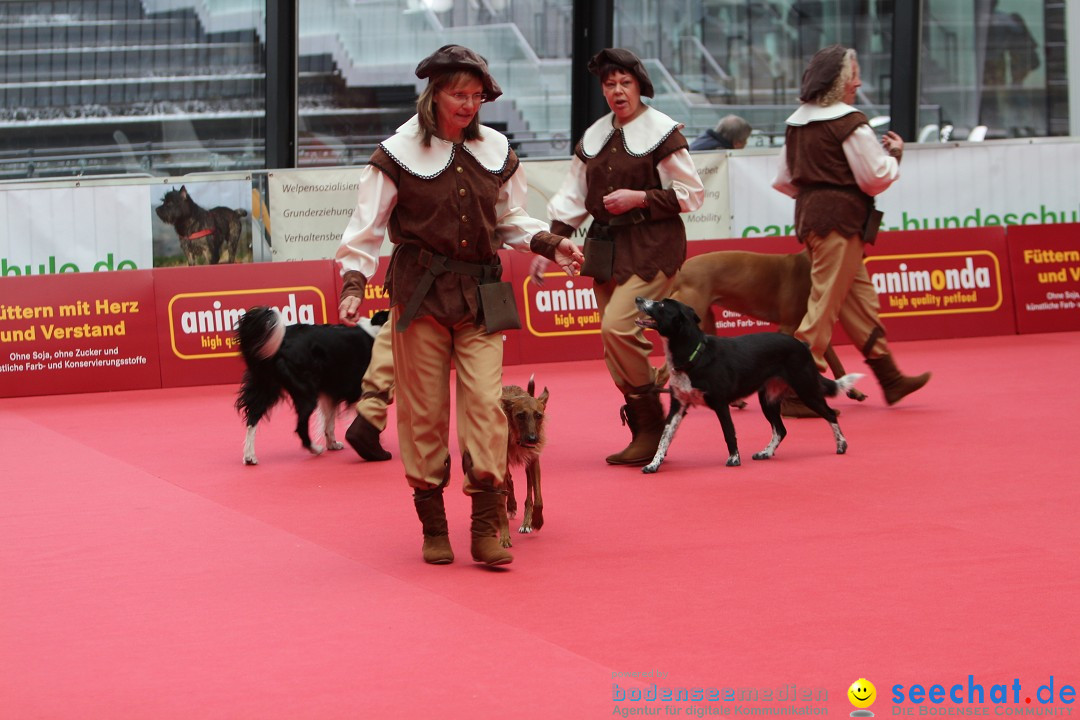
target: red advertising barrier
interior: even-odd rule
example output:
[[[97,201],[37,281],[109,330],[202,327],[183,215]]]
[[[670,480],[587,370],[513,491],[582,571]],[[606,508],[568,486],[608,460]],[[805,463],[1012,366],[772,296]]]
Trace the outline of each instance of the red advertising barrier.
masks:
[[[0,278],[0,397],[239,382],[243,367],[232,338],[241,311],[261,303],[280,308],[288,322],[336,323],[340,278],[332,260],[310,261]],[[868,248],[866,267],[879,293],[883,321],[891,339],[908,340],[1080,329],[1080,225],[1011,226],[993,227],[880,233],[877,245]],[[590,278],[570,278],[551,265],[541,286],[528,275],[533,255],[503,250],[504,279],[514,284],[523,329],[504,333],[506,365],[602,358],[600,320]],[[798,252],[801,247],[792,236],[690,242],[689,255],[735,249],[771,253]],[[772,325],[717,308],[717,334],[732,335],[775,329]],[[383,282],[386,261],[366,288],[363,308],[370,314],[389,306]],[[663,351],[658,336],[652,333],[657,356]],[[835,341],[846,342],[841,329],[836,328]]]
[[[157,325],[153,270],[112,272],[94,272],[0,278],[0,395],[4,397],[155,388],[160,384]]]
[[[506,364],[538,363],[601,358],[602,352],[599,335],[600,322],[591,278],[581,276],[569,277],[553,263],[549,265],[542,285],[535,283],[528,272],[534,255],[510,251],[503,251],[504,278],[513,283],[522,329],[507,333],[508,342],[515,344],[516,356],[506,353]]]
[[[879,292],[881,316],[891,339],[899,340],[1006,334],[1016,333],[1011,281],[1003,227],[978,228],[880,233],[877,244],[867,247],[866,267]],[[599,338],[600,320],[590,278],[570,278],[550,266],[544,286],[537,286],[527,274],[531,256],[514,254],[509,262],[523,319],[521,337],[523,357],[535,362],[598,358],[603,356]],[[740,250],[767,253],[794,253],[803,248],[793,236],[702,241],[688,243],[690,257],[717,251]],[[775,325],[717,307],[716,333],[724,337],[777,329]],[[833,337],[837,344],[850,342],[838,326]],[[653,332],[650,336],[660,353],[658,337]]]
[[[280,309],[287,324],[337,323],[337,274],[331,261],[296,262],[162,268],[154,271],[157,301],[162,387],[240,382],[244,367],[234,337],[236,323],[246,309],[256,305],[270,305]]]
[[[941,230],[881,232],[875,245],[867,247],[866,268],[877,290],[880,302],[880,315],[891,339],[904,340],[1015,334],[1016,325],[1013,303],[1013,289],[1003,226],[990,227]]]
[[[1080,330],[1080,224],[1057,224],[1055,225],[1019,226],[1009,229],[1007,239],[1012,268],[1017,327],[1020,333]]]

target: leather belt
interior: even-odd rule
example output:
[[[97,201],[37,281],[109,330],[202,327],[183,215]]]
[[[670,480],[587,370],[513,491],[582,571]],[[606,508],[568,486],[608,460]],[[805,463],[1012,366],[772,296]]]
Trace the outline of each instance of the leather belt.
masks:
[[[396,329],[402,333],[414,318],[436,277],[446,272],[475,277],[483,284],[500,280],[502,272],[502,267],[497,258],[494,264],[473,263],[445,257],[425,249],[420,249],[416,262],[425,270],[397,322]]]

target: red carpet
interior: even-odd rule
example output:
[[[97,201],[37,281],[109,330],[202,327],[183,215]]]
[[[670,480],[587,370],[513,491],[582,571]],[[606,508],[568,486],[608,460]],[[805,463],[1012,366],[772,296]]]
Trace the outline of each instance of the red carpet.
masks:
[[[846,716],[852,709],[845,691],[859,677],[877,685],[876,716],[893,715],[892,686],[968,684],[970,675],[986,689],[1020,680],[1022,707],[1044,709],[1034,695],[1041,684],[1080,686],[1080,628],[1074,617],[1080,596],[1080,492],[1073,444],[1080,430],[1080,333],[901,343],[894,348],[902,370],[935,372],[930,385],[894,408],[886,407],[872,377],[861,382],[869,401],[836,400],[851,450],[838,457],[823,420],[789,421],[790,434],[771,462],[749,460],[770,436],[756,403],[735,415],[745,465],[727,469],[719,422],[701,407],[690,412],[658,475],[603,464],[629,437],[616,418],[619,399],[599,362],[507,367],[506,382],[524,383],[531,372],[550,389],[548,449],[543,458],[547,525],[536,536],[515,536],[515,563],[500,572],[480,568],[468,559],[468,510],[456,457],[448,510],[456,563],[429,567],[420,561],[420,532],[398,462],[364,464],[349,450],[313,458],[299,449],[292,410],[282,405],[258,434],[258,467],[242,465],[243,428],[230,386],[0,400],[4,472],[0,485],[0,718],[260,718],[608,718],[623,708],[686,717],[750,707]],[[758,702],[616,702],[617,692],[649,692],[654,682],[660,689],[731,688],[758,693]],[[827,700],[787,702],[792,686]],[[864,370],[850,345],[840,350],[849,370]]]

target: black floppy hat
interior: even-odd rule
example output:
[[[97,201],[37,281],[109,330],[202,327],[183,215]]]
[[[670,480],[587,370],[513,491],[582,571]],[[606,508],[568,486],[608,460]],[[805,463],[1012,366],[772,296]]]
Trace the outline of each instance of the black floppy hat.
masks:
[[[653,98],[654,94],[654,89],[648,74],[641,60],[631,51],[621,48],[608,48],[599,52],[589,61],[587,68],[590,73],[600,77],[610,68],[616,67],[625,71],[634,76],[639,83],[641,96]]]
[[[474,51],[463,46],[451,44],[443,46],[420,62],[415,71],[416,76],[421,79],[429,78],[431,75],[464,70],[473,72],[479,76],[487,102],[495,101],[502,93],[501,89],[490,73],[486,59]]]

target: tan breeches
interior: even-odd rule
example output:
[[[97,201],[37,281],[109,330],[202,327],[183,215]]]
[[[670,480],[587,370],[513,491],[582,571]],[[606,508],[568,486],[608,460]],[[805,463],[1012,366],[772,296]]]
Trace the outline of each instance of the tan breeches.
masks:
[[[657,370],[651,365],[649,356],[654,346],[634,320],[640,315],[634,302],[637,296],[658,300],[669,296],[674,286],[673,279],[659,272],[652,281],[646,281],[635,275],[619,286],[613,281],[595,286],[595,294],[601,319],[601,338],[604,350],[604,357],[609,373],[618,389],[625,395],[655,383]]]
[[[394,330],[389,321],[381,326],[374,340],[371,359],[362,381],[362,395],[356,406],[359,413],[380,432],[385,429],[387,422],[387,407],[393,403],[394,391],[394,373],[391,335]]]
[[[398,442],[407,480],[412,487],[425,490],[444,482],[448,476],[450,464],[449,437],[451,400],[449,387],[451,360],[456,371],[455,403],[458,444],[461,454],[471,456],[472,471],[464,477],[463,490],[467,494],[502,485],[506,467],[507,423],[501,407],[503,342],[501,333],[486,334],[484,329],[467,320],[450,329],[427,317],[413,319],[405,332],[391,332],[396,381]],[[392,308],[390,325],[396,324],[401,307]]]
[[[868,358],[880,357],[888,352],[883,329],[879,317],[879,300],[863,262],[863,245],[859,234],[848,238],[834,232],[824,237],[812,233],[805,242],[811,257],[811,290],[806,314],[794,336],[808,344],[819,369],[823,373],[827,370],[824,354],[831,341],[833,327],[838,320],[856,347]],[[864,348],[876,328],[881,328],[871,348]]]

